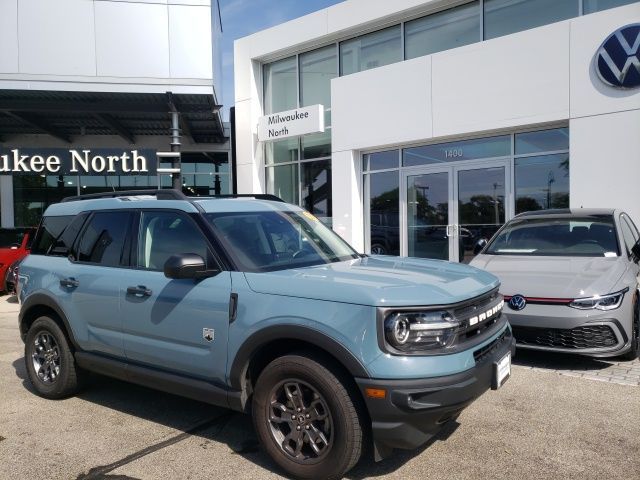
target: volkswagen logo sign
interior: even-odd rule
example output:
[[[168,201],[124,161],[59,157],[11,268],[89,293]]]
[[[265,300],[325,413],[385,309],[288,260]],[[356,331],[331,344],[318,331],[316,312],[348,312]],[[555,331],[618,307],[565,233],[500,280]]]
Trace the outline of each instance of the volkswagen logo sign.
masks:
[[[636,88],[640,86],[640,22],[621,27],[610,35],[603,43],[596,54],[595,65],[598,74],[602,81],[611,86],[624,89]]]
[[[513,310],[519,311],[524,309],[526,305],[526,300],[524,296],[517,294],[519,295],[516,295],[512,296],[508,303],[509,307]]]

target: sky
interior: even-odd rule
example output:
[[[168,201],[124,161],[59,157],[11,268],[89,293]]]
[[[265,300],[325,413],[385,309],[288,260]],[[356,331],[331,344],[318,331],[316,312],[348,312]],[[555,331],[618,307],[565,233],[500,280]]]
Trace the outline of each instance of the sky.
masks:
[[[234,105],[233,62],[233,44],[234,40],[327,7],[338,3],[342,0],[219,0],[221,12],[223,35],[223,83],[222,102],[224,106],[223,112],[224,120],[227,121],[229,108]]]

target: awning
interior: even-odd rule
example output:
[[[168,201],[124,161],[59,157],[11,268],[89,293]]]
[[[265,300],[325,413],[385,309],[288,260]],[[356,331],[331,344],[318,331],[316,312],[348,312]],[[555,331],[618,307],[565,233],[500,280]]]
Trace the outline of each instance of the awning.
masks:
[[[48,134],[67,143],[72,143],[75,136],[86,135],[118,135],[131,144],[137,143],[135,137],[148,135],[169,136],[171,124],[171,112],[179,112],[181,135],[188,138],[194,143],[223,143],[225,139],[219,105],[214,104],[213,95],[199,94],[90,92],[43,91],[27,90],[0,90],[0,141],[7,141],[11,135],[36,134]]]

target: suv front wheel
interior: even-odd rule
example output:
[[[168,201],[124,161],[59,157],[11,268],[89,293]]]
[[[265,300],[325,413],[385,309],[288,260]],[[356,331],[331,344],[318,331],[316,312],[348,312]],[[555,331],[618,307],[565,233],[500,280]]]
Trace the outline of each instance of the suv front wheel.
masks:
[[[358,403],[354,401],[345,385],[332,371],[317,361],[306,356],[293,354],[281,357],[271,362],[263,371],[257,381],[253,398],[252,410],[255,429],[265,450],[277,464],[293,477],[305,479],[329,479],[340,478],[357,463],[361,455],[363,439],[360,417],[357,410]]]
[[[80,387],[82,373],[77,366],[65,334],[52,318],[46,316],[42,316],[34,321],[27,333],[25,344],[25,363],[29,378],[37,393],[43,397],[51,399],[59,399],[75,394]]]

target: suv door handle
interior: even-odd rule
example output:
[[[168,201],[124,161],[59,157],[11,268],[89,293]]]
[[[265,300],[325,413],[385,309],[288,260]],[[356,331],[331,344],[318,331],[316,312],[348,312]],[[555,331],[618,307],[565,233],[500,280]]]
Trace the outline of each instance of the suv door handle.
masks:
[[[127,289],[127,294],[130,295],[134,295],[138,297],[148,297],[152,295],[152,290],[147,288],[146,286],[140,285],[138,286],[129,286]]]
[[[72,277],[68,277],[70,278],[65,278],[60,280],[59,284],[63,287],[68,288],[74,288],[79,286],[79,281]]]

